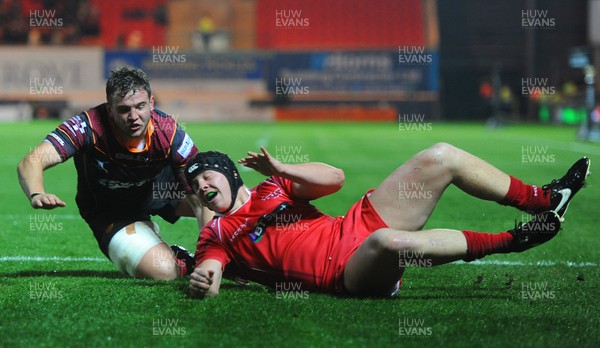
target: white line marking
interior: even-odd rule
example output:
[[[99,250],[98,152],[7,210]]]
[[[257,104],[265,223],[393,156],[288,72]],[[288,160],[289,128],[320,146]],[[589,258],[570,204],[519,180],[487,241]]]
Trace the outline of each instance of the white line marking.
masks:
[[[514,266],[559,266],[561,265],[569,267],[598,267],[600,264],[593,262],[584,262],[562,261],[564,262],[541,260],[543,261],[529,262],[516,261],[482,260],[479,260],[471,262],[457,261],[451,264],[462,265],[491,265]]]
[[[0,214],[0,218],[2,219],[14,221],[15,220],[29,221],[33,216],[45,215],[49,216],[53,216],[56,218],[53,220],[79,220],[83,221],[83,218],[81,216],[74,214],[59,214],[39,211],[37,212],[33,212],[29,214]]]
[[[51,257],[29,256],[0,256],[0,262],[19,262],[23,261],[34,262],[47,262],[51,261],[64,262],[110,262],[107,258],[87,257],[59,257],[55,256]]]
[[[596,155],[600,154],[600,150],[596,147],[589,145],[582,144],[578,143],[571,143],[570,145],[570,149],[574,152],[576,152],[586,154],[591,154]]]
[[[600,155],[600,147],[591,144],[585,143],[579,140],[567,141],[553,140],[545,138],[533,137],[528,137],[527,139],[523,139],[521,135],[515,135],[503,134],[504,137],[520,138],[519,139],[521,143],[534,144],[538,145],[541,144],[547,144],[551,146],[560,150],[566,150],[572,152],[590,155]],[[576,136],[574,133],[574,137]]]
[[[457,261],[450,264],[459,265],[468,265],[485,266],[492,265],[509,266],[528,267],[551,266],[582,267],[598,267],[600,264],[593,262],[582,262],[564,261],[560,262],[556,261],[549,261],[545,260],[533,262],[488,260],[479,260],[471,262]],[[51,261],[62,262],[110,262],[108,259],[95,257],[63,257],[53,256],[49,257],[35,256],[0,256],[0,262],[19,262],[23,261],[34,262],[47,262]]]

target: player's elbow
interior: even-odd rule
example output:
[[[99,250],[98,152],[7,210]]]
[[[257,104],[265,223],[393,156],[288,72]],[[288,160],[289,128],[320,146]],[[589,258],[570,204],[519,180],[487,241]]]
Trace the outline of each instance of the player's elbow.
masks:
[[[31,171],[31,161],[29,160],[29,156],[27,156],[21,160],[17,165],[17,176],[20,182],[22,183],[27,180],[28,176],[28,173],[32,172]]]
[[[41,159],[35,158],[31,153],[22,158],[21,160],[17,165],[17,172],[20,178],[21,177],[25,175],[26,175],[26,173],[37,170],[41,171],[43,170],[40,163]]]
[[[326,177],[327,178],[325,182],[322,186],[320,191],[316,195],[317,198],[329,195],[339,191],[343,187],[345,180],[344,170],[332,167],[329,173]]]
[[[22,176],[22,161],[20,161],[17,165],[16,170],[17,168],[17,174],[20,179]]]
[[[17,172],[19,176],[20,177],[21,177],[24,171],[26,165],[26,161],[27,157],[24,157],[17,165]]]
[[[336,190],[333,192],[336,192],[340,190],[343,186],[345,182],[345,175],[343,170],[338,168],[334,168],[333,176],[334,178],[332,187]]]

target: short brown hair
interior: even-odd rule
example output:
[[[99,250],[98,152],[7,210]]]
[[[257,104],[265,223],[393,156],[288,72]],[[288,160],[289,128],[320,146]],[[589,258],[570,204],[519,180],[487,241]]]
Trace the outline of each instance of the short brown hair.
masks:
[[[146,73],[140,69],[129,66],[124,66],[120,68],[112,71],[110,76],[107,81],[106,86],[106,97],[109,104],[112,103],[114,97],[117,96],[122,98],[130,92],[133,91],[141,91],[143,90],[147,92],[149,97],[152,95],[149,79]]]

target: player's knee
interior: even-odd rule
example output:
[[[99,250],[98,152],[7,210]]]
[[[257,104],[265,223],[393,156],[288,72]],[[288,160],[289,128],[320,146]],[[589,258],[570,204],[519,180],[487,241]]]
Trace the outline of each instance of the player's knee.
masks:
[[[451,169],[451,167],[454,162],[455,155],[458,153],[457,148],[452,145],[442,142],[440,142],[435,144],[429,148],[421,152],[419,156],[419,159],[423,167],[434,167],[444,169]]]
[[[421,246],[420,242],[412,236],[415,232],[408,232],[395,230],[387,228],[376,230],[372,235],[371,243],[370,247],[377,253],[388,253],[397,255],[399,252],[403,252],[419,250]]]
[[[179,267],[175,256],[169,247],[166,244],[162,243],[157,245],[148,251],[142,258],[135,271],[135,277],[140,278],[148,278],[158,280],[173,280],[179,278]]]
[[[430,147],[431,151],[437,156],[446,156],[451,154],[456,148],[456,147],[450,144],[443,142],[439,142]]]
[[[430,147],[427,151],[427,157],[431,162],[439,163],[441,160],[445,160],[453,156],[456,148],[452,145],[443,142],[439,142]]]
[[[116,233],[111,240],[108,247],[108,251],[109,257],[119,270],[132,276],[140,278],[163,279],[168,280],[178,278],[178,265],[174,256],[170,248],[163,242],[158,233],[158,226],[150,221],[138,221],[125,227]]]

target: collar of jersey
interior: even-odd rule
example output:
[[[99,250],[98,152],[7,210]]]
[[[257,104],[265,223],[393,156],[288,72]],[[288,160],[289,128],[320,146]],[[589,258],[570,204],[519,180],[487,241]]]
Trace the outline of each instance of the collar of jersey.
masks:
[[[154,131],[154,127],[153,124],[152,119],[149,120],[146,131],[145,141],[144,148],[140,149],[136,148],[141,140],[137,139],[128,139],[121,134],[114,124],[111,118],[109,118],[112,130],[118,143],[132,153],[141,153],[147,151],[149,147],[151,141],[151,137]]]
[[[230,216],[230,215],[234,214],[243,207],[251,200],[252,196],[252,191],[251,191],[245,186],[242,187],[245,189],[249,196],[247,200],[240,205],[237,209],[227,212],[224,214],[219,213],[215,213],[215,216],[222,217]]]

